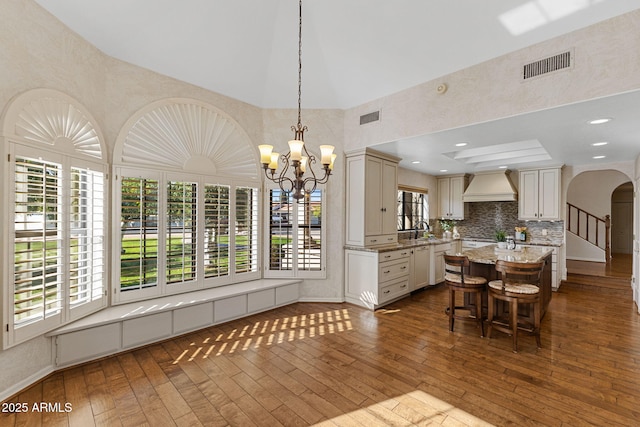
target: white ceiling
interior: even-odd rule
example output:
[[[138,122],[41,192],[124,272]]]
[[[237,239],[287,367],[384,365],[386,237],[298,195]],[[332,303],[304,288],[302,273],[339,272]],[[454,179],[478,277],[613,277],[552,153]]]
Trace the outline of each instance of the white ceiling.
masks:
[[[637,0],[305,0],[303,6],[303,41],[302,108],[350,108],[522,48],[639,8]],[[293,0],[35,0],[65,24],[108,55],[264,108],[295,108],[297,104],[297,48],[298,2]],[[631,121],[640,114],[640,95],[623,95],[617,100],[601,100],[458,129],[376,147],[404,158],[401,166],[437,175],[445,168],[449,173],[494,168],[498,166],[476,165],[454,160],[443,154],[455,151],[454,142],[469,142],[468,148],[522,141],[537,140],[551,155],[549,162],[572,164],[596,162],[591,156],[597,151],[588,143],[606,139],[610,144],[598,150],[607,150],[606,162],[629,160],[640,154],[638,129]],[[603,115],[615,118],[612,122],[598,127],[585,125],[586,120]],[[519,12],[527,12],[526,18],[517,29],[504,25],[518,23]],[[511,163],[510,168],[524,166]]]

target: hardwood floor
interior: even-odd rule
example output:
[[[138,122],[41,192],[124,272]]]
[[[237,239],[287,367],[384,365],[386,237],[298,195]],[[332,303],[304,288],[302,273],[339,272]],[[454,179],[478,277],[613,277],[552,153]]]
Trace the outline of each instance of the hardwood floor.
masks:
[[[575,274],[580,274],[603,277],[631,278],[632,272],[632,254],[612,254],[611,263],[568,260],[566,262],[568,273]]]
[[[615,297],[567,283],[554,295],[542,324],[542,349],[536,349],[534,337],[520,335],[518,355],[511,352],[511,339],[497,331],[492,339],[482,338],[473,322],[457,322],[451,334],[444,311],[448,294],[443,286],[422,291],[374,313],[349,304],[301,303],[216,326],[158,344],[58,372],[11,399],[11,403],[27,403],[27,413],[0,413],[1,426],[143,426],[197,425],[266,426],[309,426],[463,425],[632,426],[640,425],[640,320],[630,292]],[[35,412],[32,407],[40,402],[72,406],[70,412]]]

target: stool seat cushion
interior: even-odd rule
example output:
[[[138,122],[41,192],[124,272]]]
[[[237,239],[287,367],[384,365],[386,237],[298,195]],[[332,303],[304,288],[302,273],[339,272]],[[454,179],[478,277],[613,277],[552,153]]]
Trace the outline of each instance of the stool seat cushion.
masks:
[[[474,285],[478,285],[487,283],[487,279],[481,276],[477,276],[465,275],[464,280],[465,284]],[[451,282],[458,283],[462,283],[460,275],[449,273],[445,274],[445,280]]]
[[[531,284],[523,284],[507,283],[505,286],[505,291],[510,293],[523,294],[535,294],[539,292],[539,287],[535,285]],[[502,280],[493,280],[488,283],[489,287],[496,290],[502,290],[503,285]]]

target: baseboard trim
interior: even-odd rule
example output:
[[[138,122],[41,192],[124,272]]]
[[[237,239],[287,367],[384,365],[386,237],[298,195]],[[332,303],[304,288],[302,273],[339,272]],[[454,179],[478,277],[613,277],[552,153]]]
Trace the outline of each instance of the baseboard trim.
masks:
[[[52,365],[42,369],[19,382],[4,390],[0,394],[0,401],[4,402],[10,398],[18,394],[34,384],[50,375],[56,371]]]

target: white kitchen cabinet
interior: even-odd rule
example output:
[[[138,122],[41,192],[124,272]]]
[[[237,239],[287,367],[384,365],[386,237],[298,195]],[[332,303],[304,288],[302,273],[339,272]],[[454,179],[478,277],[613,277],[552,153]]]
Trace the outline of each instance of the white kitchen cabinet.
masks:
[[[440,218],[460,220],[464,219],[465,215],[465,205],[462,197],[468,183],[468,176],[464,174],[462,175],[455,175],[437,178],[437,217]]]
[[[561,220],[560,205],[560,182],[561,170],[558,168],[550,168],[548,169],[522,170],[519,173],[519,206],[518,215],[520,220]]]
[[[346,244],[358,246],[376,246],[393,243],[397,243],[397,171],[399,159],[367,148],[353,152],[347,153],[347,229]]]
[[[559,261],[561,257],[563,246],[550,246],[532,245],[522,244],[524,245],[517,245],[523,247],[543,248],[552,251],[552,263],[551,268],[552,274],[552,278],[551,282],[552,290],[557,291],[559,287],[562,280],[561,273],[559,267]]]
[[[411,291],[422,288],[429,285],[429,271],[430,263],[431,245],[426,245],[424,246],[417,246],[412,249],[411,260],[411,268],[410,289]]]
[[[407,295],[411,292],[409,283],[410,275],[411,249],[381,252],[352,249],[346,249],[345,254],[345,297],[347,301],[370,309],[375,309]]]
[[[444,281],[445,272],[444,261],[444,254],[454,254],[456,243],[454,242],[438,243],[432,247],[432,251],[430,259],[430,285],[435,285]]]

